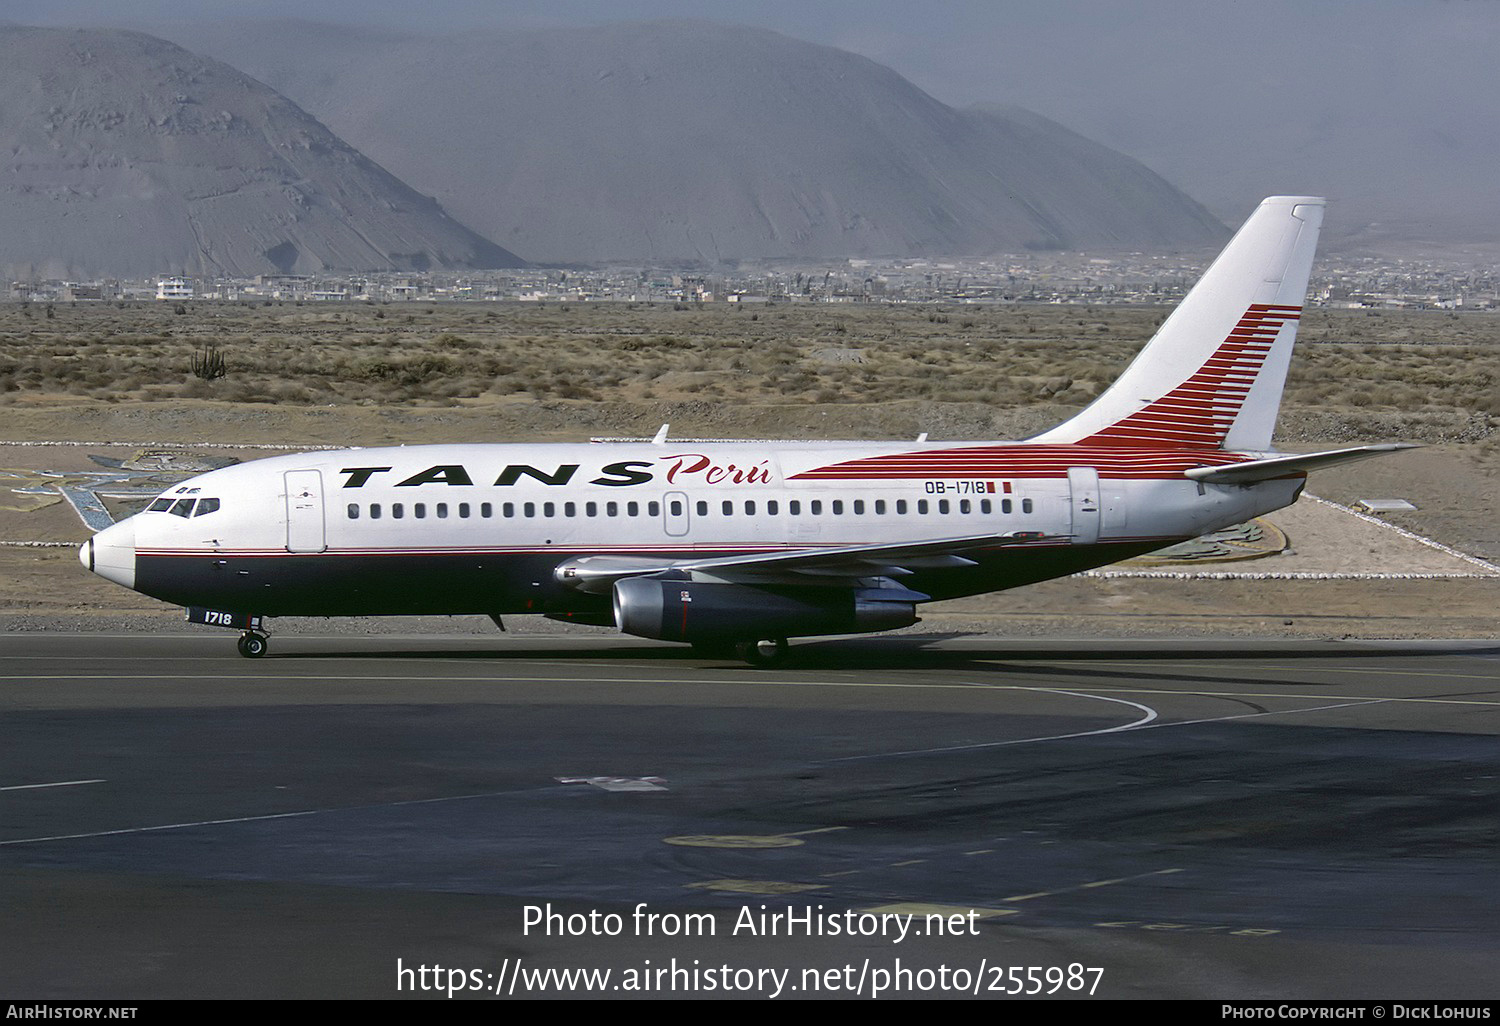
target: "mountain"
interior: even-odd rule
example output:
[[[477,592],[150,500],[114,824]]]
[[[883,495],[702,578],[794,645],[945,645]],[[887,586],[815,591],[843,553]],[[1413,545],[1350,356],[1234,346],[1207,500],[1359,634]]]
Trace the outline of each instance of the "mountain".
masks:
[[[162,29],[193,48],[225,56],[295,99],[346,138],[489,237],[537,262],[707,264],[755,259],[896,256],[981,256],[1024,249],[1190,247],[1221,242],[1228,232],[1211,214],[1141,164],[1020,109],[960,110],[942,104],[884,66],[850,53],[757,29],[678,21],[583,28],[473,32],[451,38],[284,21]]]
[[[292,102],[240,71],[149,35],[118,30],[71,30],[0,26],[0,137],[7,149],[0,167],[0,271],[11,277],[143,277],[172,272],[233,274],[517,266],[520,259],[450,218],[432,198],[421,195],[343,141]]]

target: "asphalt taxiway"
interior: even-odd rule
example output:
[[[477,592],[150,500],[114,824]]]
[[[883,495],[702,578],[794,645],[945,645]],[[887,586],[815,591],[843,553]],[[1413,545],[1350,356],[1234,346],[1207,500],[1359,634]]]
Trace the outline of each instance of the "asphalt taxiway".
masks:
[[[995,966],[1103,968],[1099,997],[1495,998],[1500,947],[1500,642],[1027,642],[912,636],[799,644],[792,666],[760,671],[629,638],[276,636],[268,659],[239,659],[230,634],[0,636],[0,997],[433,996],[408,969],[440,965],[491,991],[530,984],[514,967],[610,969],[601,997],[644,968],[786,970],[781,996],[846,993],[881,970],[967,970],[963,991],[995,996],[1013,985]],[[662,992],[707,997],[705,976],[658,976]],[[954,992],[934,975],[906,980],[927,996]],[[896,940],[885,917],[906,915],[922,931]],[[752,920],[788,909],[805,920]]]

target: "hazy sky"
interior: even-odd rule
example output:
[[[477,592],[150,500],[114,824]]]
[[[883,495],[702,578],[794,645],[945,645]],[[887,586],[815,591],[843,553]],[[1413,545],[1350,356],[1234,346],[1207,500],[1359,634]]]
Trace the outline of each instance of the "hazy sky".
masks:
[[[733,4],[659,0],[85,0],[0,0],[0,17],[29,24],[156,25],[184,19],[295,17],[441,33],[476,26],[546,26],[689,17],[765,27],[802,39],[849,49],[890,66],[942,101],[960,106],[981,102],[1015,102],[1144,161],[1233,223],[1262,196],[1280,191],[1330,195],[1330,228],[1378,235],[1381,221],[1430,226],[1432,235],[1485,240],[1500,234],[1500,61],[1500,0],[780,0],[739,0]]]

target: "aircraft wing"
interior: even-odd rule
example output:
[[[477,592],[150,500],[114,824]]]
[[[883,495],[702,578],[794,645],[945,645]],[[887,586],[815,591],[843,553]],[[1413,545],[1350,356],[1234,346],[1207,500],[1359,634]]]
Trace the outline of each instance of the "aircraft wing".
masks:
[[[1240,484],[1270,479],[1356,461],[1421,446],[1405,443],[1386,443],[1308,454],[1291,454],[1224,466],[1191,468],[1183,472],[1188,478],[1211,483]]]
[[[962,536],[924,541],[821,548],[802,548],[742,555],[673,560],[603,555],[570,560],[555,570],[557,579],[587,593],[605,594],[616,581],[626,578],[676,572],[739,580],[782,579],[789,575],[799,575],[805,584],[809,577],[856,579],[907,575],[917,570],[974,565],[963,553],[976,550],[1062,542],[1069,536],[1027,531],[1000,535],[992,534]]]

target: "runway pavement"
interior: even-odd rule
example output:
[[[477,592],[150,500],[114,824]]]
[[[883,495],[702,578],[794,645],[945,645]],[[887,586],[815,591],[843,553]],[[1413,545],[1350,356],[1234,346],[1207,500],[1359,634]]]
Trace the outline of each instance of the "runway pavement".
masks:
[[[509,995],[781,995],[1002,994],[1033,977],[1063,996],[1496,998],[1500,938],[1500,643],[1027,641],[919,636],[802,643],[789,667],[763,672],[628,638],[275,637],[266,660],[238,658],[232,635],[0,635],[0,997],[444,996],[454,983]],[[588,981],[531,978],[549,969],[609,970]]]

